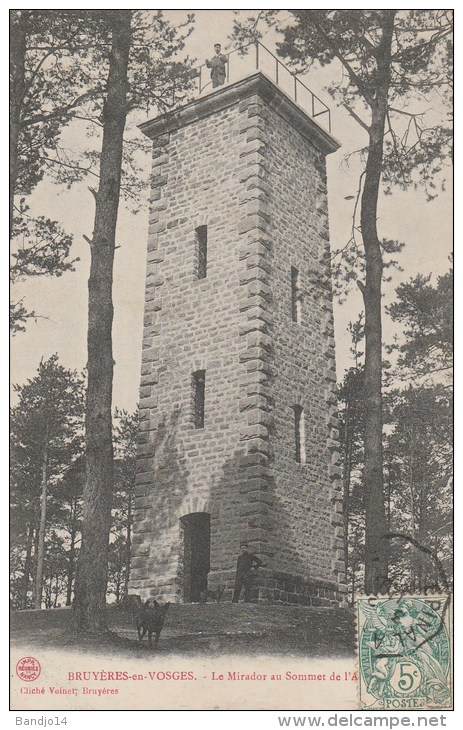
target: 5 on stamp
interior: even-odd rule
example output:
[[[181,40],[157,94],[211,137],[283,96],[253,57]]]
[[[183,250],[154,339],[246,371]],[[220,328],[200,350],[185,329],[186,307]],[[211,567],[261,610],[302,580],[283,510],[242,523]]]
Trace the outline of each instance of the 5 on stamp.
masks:
[[[376,710],[380,709],[391,710],[452,709],[451,677],[452,661],[450,596],[403,596],[398,598],[384,597],[358,597],[357,602],[357,633],[359,669],[359,698],[362,709]]]

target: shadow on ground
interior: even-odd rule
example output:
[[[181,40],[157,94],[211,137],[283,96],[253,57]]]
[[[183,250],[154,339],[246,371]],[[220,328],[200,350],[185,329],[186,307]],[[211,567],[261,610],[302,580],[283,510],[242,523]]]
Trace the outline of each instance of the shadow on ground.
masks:
[[[222,603],[224,604],[173,604],[168,611],[158,648],[150,649],[146,641],[139,645],[131,613],[114,606],[108,607],[108,623],[111,631],[107,636],[75,635],[69,630],[71,616],[70,609],[61,609],[16,611],[11,614],[11,643],[43,648],[67,648],[71,650],[95,652],[114,655],[145,656],[147,652],[160,654],[205,655],[234,654],[257,655],[285,655],[319,657],[336,656],[352,657],[354,653],[355,631],[353,610],[349,609],[275,605]]]

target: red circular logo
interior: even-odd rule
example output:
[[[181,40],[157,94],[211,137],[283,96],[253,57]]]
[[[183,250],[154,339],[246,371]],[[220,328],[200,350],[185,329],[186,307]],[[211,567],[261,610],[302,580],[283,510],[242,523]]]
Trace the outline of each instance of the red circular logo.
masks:
[[[17,662],[16,669],[16,673],[19,678],[23,681],[29,682],[34,681],[38,678],[41,672],[41,666],[37,659],[33,657],[23,657]]]

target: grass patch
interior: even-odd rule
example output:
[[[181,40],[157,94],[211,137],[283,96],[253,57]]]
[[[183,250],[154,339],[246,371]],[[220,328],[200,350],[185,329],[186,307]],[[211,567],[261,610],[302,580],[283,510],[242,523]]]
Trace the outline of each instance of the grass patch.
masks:
[[[354,657],[355,635],[354,615],[352,609],[258,604],[176,604],[171,606],[167,614],[158,649],[149,649],[145,639],[140,646],[131,614],[115,606],[108,606],[108,624],[110,631],[104,636],[73,634],[70,630],[71,613],[69,608],[62,609],[17,611],[11,614],[11,640],[13,645],[24,645],[41,648],[67,648],[71,651],[89,651],[114,655],[145,656],[147,651],[159,654],[204,655],[237,654],[256,655],[284,655],[317,657],[330,656]]]

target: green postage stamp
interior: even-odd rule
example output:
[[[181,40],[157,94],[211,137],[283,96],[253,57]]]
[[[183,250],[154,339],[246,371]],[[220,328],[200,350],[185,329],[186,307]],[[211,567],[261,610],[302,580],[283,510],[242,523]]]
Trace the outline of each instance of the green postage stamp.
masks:
[[[408,710],[435,709],[450,709],[452,704],[451,677],[452,673],[451,608],[449,596],[423,596],[385,597],[358,597],[357,602],[357,633],[359,668],[359,695],[362,709]]]

